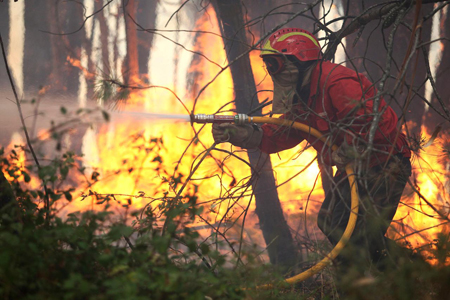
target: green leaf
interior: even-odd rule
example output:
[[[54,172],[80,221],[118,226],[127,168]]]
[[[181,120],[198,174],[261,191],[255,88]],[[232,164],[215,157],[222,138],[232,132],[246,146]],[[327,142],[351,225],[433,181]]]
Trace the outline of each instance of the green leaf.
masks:
[[[111,228],[107,235],[108,235],[108,237],[114,241],[119,239],[123,237],[121,236],[129,236],[133,233],[133,229],[130,227],[123,224],[118,224],[111,227]]]
[[[188,241],[187,244],[186,242],[187,246],[191,252],[193,252],[197,249],[197,245],[196,242],[191,240],[192,241]]]
[[[207,255],[210,251],[209,246],[207,244],[203,243],[200,246],[200,248],[202,252],[202,254]]]
[[[67,113],[67,109],[63,106],[61,106],[60,110],[62,114],[66,114]]]
[[[66,177],[69,171],[69,170],[68,166],[63,166],[60,168],[60,172],[62,176]]]
[[[28,173],[23,171],[22,172],[23,177],[24,175],[24,180],[26,183],[30,182],[31,179]]]

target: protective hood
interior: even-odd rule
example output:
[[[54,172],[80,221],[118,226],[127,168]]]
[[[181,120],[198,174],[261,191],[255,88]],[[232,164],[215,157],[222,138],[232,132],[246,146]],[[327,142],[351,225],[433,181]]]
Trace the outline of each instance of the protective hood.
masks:
[[[272,76],[274,87],[272,110],[273,114],[281,114],[290,111],[293,105],[294,99],[297,92],[296,90],[299,77],[299,71],[297,67],[292,63],[287,63],[283,71]]]
[[[308,62],[307,64],[301,67],[297,66],[293,63],[287,63],[283,71],[271,76],[274,84],[274,90],[272,110],[273,114],[283,114],[289,112],[296,103],[303,100],[306,102],[309,99],[304,99],[297,93],[310,83],[310,78],[315,62]],[[297,101],[294,100],[297,95]],[[309,96],[309,90],[307,94]],[[309,97],[304,95],[303,95],[305,97]]]

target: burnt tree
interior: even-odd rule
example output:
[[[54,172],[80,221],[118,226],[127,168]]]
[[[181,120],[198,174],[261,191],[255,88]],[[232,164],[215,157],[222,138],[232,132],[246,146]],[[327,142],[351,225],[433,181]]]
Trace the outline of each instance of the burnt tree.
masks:
[[[9,44],[9,5],[10,5],[9,1],[5,1],[5,2],[0,3],[0,33],[2,37],[5,44]],[[5,71],[5,67],[4,63],[1,59],[0,62],[0,88],[8,83],[7,78]]]
[[[95,1],[95,11],[101,11],[97,15],[98,22],[100,31],[101,49],[101,55],[102,59],[103,69],[104,76],[109,77],[112,72],[109,60],[109,49],[108,45],[109,43],[108,39],[109,35],[109,31],[105,14],[105,9],[101,9],[102,5],[101,1]]]
[[[433,9],[433,4],[425,4],[418,8],[414,5],[406,6],[400,2],[389,11],[381,10],[387,5],[381,5],[379,1],[371,0],[362,2],[347,0],[344,5],[346,9],[346,15],[359,16],[363,13],[368,14],[379,12],[378,16],[369,23],[359,27],[358,32],[347,36],[347,47],[346,52],[348,61],[347,66],[367,75],[376,85],[383,75],[383,67],[386,60],[391,60],[392,66],[389,78],[386,83],[386,90],[391,92],[402,70],[407,48],[410,43],[414,43],[415,35],[411,26],[417,17],[417,37],[418,43],[421,47],[413,50],[414,56],[407,67],[403,87],[395,94],[389,93],[384,97],[396,111],[399,117],[411,122],[407,125],[407,135],[419,135],[421,130],[422,118],[425,108],[423,98],[425,94],[425,83],[427,79],[426,67],[428,54],[432,20],[429,16]],[[391,57],[388,56],[389,50],[386,44],[387,40],[393,29],[392,24],[395,18],[400,14],[402,9],[406,12],[405,16],[396,31]],[[384,41],[381,45],[375,41]],[[350,23],[351,19],[346,22]]]
[[[284,217],[277,191],[270,158],[267,154],[257,150],[248,152],[250,164],[258,171],[252,174],[252,187],[255,195],[256,211],[267,247],[271,263],[288,268],[294,266],[297,257],[297,253],[289,227]],[[227,57],[230,67],[234,85],[236,109],[238,113],[248,113],[258,105],[256,87],[248,53],[244,55],[249,49],[245,29],[241,3],[239,0],[217,0],[212,2],[217,13],[224,41]],[[253,115],[261,115],[260,109]]]
[[[24,14],[25,22],[24,53],[23,62],[24,66],[24,70],[28,70],[24,74],[24,84],[25,90],[30,90],[31,87],[45,86],[51,83],[50,75],[52,71],[52,49],[51,44],[50,35],[39,30],[45,30],[52,31],[49,22],[50,18],[48,15],[50,12],[46,4],[45,4],[33,1],[25,3],[25,10]]]
[[[66,55],[73,59],[80,60],[81,58],[81,49],[83,42],[84,30],[76,30],[81,27],[84,19],[83,14],[84,11],[81,3],[69,1],[67,2],[60,3],[61,8],[66,13],[62,14],[58,14],[59,32],[68,32],[72,34],[62,35],[61,38],[63,39]],[[67,73],[67,78],[66,82],[67,92],[73,95],[76,95],[78,91],[80,69],[65,61]]]
[[[147,78],[148,70],[148,64],[149,60],[150,50],[152,46],[153,38],[153,34],[140,29],[137,33],[138,58],[139,66],[139,72],[141,79],[147,82],[150,80]],[[142,27],[146,29],[150,29],[155,26],[156,18],[156,8],[159,1],[157,0],[150,0],[148,1],[139,1],[138,3],[136,19],[138,24]]]
[[[430,135],[435,130],[437,126],[441,126],[446,133],[450,135],[450,89],[448,86],[448,79],[450,75],[450,13],[447,9],[447,13],[440,21],[441,36],[442,40],[438,42],[441,43],[442,56],[434,78],[435,84],[435,90],[433,90],[433,94],[431,100],[424,117],[424,123],[429,131]]]
[[[311,4],[300,2],[296,2],[285,0],[266,0],[262,6],[260,1],[244,0],[243,2],[246,9],[245,13],[249,19],[247,22],[249,30],[258,32],[260,36],[264,36],[272,29],[281,24],[286,24],[282,27],[296,27],[304,29],[313,33],[315,26],[317,20],[318,23],[319,10],[321,6],[317,4],[310,8]],[[288,22],[288,19],[294,14],[309,7],[310,9],[292,20]]]

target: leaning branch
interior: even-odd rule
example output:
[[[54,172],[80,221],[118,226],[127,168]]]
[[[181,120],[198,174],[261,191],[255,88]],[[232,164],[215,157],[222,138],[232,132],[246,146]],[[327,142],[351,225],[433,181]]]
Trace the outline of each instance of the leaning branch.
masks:
[[[327,60],[333,57],[339,44],[340,44],[342,39],[351,34],[355,32],[370,22],[375,20],[379,20],[390,13],[395,10],[400,11],[400,9],[408,7],[412,3],[409,1],[405,1],[403,2],[395,2],[385,5],[381,4],[377,4],[370,7],[360,15],[352,20],[347,26],[334,33],[330,34],[330,46],[328,47],[324,56]],[[413,5],[419,2],[425,4],[447,2],[443,0],[423,0],[421,1],[414,1]]]
[[[3,41],[0,32],[0,43],[6,69],[9,80],[15,97],[16,103],[19,113],[20,119],[22,124],[26,139],[28,147],[37,166],[40,171],[41,167],[34,150],[27,130],[22,111],[19,99],[9,67],[8,61],[7,59]],[[45,200],[45,207],[47,211],[46,216],[48,220],[50,208],[49,206],[50,204],[49,197],[45,181],[43,179],[43,184],[45,197],[44,202]]]

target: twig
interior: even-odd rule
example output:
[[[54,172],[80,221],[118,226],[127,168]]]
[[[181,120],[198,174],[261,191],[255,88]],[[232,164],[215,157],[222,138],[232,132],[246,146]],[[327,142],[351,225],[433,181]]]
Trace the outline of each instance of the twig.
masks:
[[[14,83],[14,81],[10,72],[9,65],[7,59],[3,41],[0,32],[0,43],[4,60],[5,66],[10,83],[15,97],[16,103],[19,113],[20,119],[22,124],[26,139],[28,147],[37,166],[40,171],[41,167],[38,159],[32,146],[31,142],[26,125],[24,119],[23,114],[20,103]],[[50,208],[49,206],[50,204],[48,192],[44,178],[43,180],[43,184],[45,199],[44,198],[46,213],[46,223],[49,220]]]
[[[131,249],[134,250],[134,246],[131,242],[129,238],[125,236],[123,236],[125,240]]]

